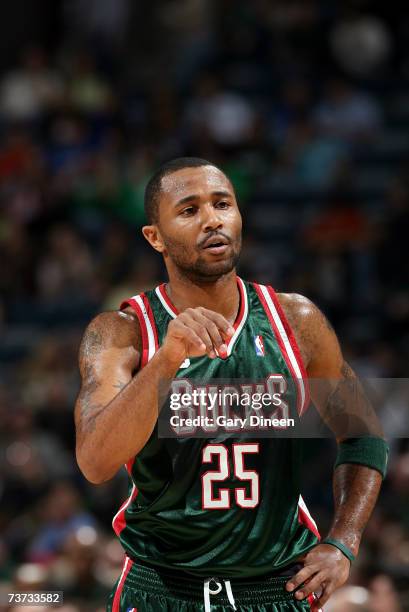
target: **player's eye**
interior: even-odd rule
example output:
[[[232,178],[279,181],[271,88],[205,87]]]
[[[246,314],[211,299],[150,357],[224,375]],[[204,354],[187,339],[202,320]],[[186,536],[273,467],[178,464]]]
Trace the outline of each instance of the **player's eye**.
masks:
[[[181,210],[180,214],[184,216],[188,216],[194,213],[195,209],[193,206],[188,206],[190,207],[187,207],[182,210]]]
[[[225,209],[229,207],[229,203],[225,201],[219,201],[221,202],[217,202],[216,206],[219,208]]]

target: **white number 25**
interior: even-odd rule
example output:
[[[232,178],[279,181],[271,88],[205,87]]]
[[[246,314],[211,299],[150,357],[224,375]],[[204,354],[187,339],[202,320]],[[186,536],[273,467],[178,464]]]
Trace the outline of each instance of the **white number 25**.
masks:
[[[231,496],[232,490],[225,488],[219,488],[216,495],[213,490],[213,484],[216,482],[222,482],[229,478],[230,474],[229,457],[229,449],[222,444],[213,443],[204,447],[202,453],[202,463],[211,463],[215,456],[218,460],[218,469],[205,472],[201,477],[202,483],[202,505],[203,509],[229,509],[231,506]],[[246,488],[240,487],[234,489],[235,499],[237,505],[242,508],[255,508],[259,503],[260,490],[259,483],[259,476],[257,472],[253,470],[246,470],[244,464],[244,455],[249,454],[254,454],[259,452],[259,443],[234,443],[231,448],[233,457],[234,476],[242,481],[246,481],[250,483],[250,495],[246,496]]]

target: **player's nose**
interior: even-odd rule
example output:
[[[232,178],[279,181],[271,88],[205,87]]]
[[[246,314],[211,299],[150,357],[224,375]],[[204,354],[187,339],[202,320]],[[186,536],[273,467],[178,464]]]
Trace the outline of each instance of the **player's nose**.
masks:
[[[222,227],[223,223],[222,218],[217,209],[215,209],[213,205],[208,205],[203,207],[202,227],[203,231],[206,232],[214,230]]]

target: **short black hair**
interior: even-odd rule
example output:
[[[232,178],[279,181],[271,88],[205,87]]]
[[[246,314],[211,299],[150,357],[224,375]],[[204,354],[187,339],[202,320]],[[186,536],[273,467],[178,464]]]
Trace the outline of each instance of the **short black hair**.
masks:
[[[166,162],[159,167],[149,181],[145,189],[144,202],[145,215],[149,224],[157,224],[159,217],[159,198],[161,191],[162,178],[177,171],[185,168],[207,166],[218,167],[213,163],[205,159],[194,157],[179,157]]]

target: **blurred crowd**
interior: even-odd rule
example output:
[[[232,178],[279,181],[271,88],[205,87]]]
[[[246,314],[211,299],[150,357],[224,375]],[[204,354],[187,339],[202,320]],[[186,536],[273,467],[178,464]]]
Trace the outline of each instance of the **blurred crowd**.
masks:
[[[15,42],[0,62],[0,336],[0,591],[33,589],[64,590],[66,603],[62,612],[102,612],[106,596],[120,572],[122,552],[109,523],[128,491],[125,473],[96,488],[81,477],[74,459],[73,407],[79,383],[76,357],[83,328],[98,311],[117,308],[123,298],[156,285],[164,276],[163,264],[142,239],[144,186],[153,170],[165,160],[182,155],[202,156],[221,166],[233,181],[244,216],[244,246],[239,272],[245,278],[271,284],[278,290],[305,294],[322,308],[336,328],[348,361],[364,377],[407,377],[409,357],[409,82],[408,15],[393,17],[383,3],[363,0],[276,0],[152,0],[135,4],[126,0],[63,1],[25,4],[26,16],[13,13],[0,25],[8,41],[16,28]],[[337,594],[327,612],[401,612],[409,609],[409,444],[404,438],[392,440],[389,474],[349,585]],[[309,442],[305,496],[324,532],[332,512],[331,471],[321,457],[335,454],[330,441]],[[12,612],[30,611],[17,605],[3,608]],[[25,18],[25,34],[16,26]]]

